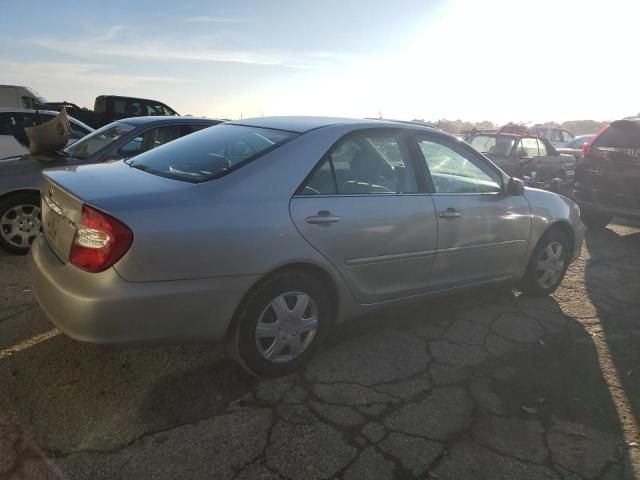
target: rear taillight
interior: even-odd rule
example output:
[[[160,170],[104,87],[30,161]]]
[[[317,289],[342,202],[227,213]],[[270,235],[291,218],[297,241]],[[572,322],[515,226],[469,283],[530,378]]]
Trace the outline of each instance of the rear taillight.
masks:
[[[590,152],[595,153],[597,152],[593,152],[593,145],[596,140],[600,136],[607,130],[609,126],[607,124],[606,126],[600,129],[596,134],[592,136],[590,140],[584,144],[582,148],[582,152],[583,156],[587,156]],[[600,156],[596,154],[595,156]]]
[[[133,233],[128,227],[118,220],[87,205],[83,205],[81,214],[69,255],[69,262],[86,271],[94,273],[106,270],[118,261],[129,249],[133,240]]]

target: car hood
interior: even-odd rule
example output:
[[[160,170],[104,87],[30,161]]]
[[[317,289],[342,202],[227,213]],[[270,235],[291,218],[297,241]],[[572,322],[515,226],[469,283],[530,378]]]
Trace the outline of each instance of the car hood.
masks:
[[[48,168],[55,167],[67,164],[71,160],[69,157],[56,153],[48,155],[34,155],[28,154],[16,156],[11,156],[0,159],[0,175],[4,175],[16,172],[24,173],[28,171],[39,171]]]

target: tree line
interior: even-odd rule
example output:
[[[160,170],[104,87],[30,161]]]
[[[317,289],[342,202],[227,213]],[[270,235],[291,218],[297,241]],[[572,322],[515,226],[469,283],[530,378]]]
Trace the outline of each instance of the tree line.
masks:
[[[472,122],[460,120],[456,120],[440,119],[436,121],[426,121],[423,119],[414,119],[413,121],[427,124],[449,133],[458,135],[480,130],[495,130],[501,127],[490,121],[486,120],[479,122]],[[570,131],[575,135],[594,134],[609,123],[592,120],[572,120],[561,123],[553,122],[547,122],[539,125],[546,126],[556,126]],[[508,125],[521,125],[525,128],[524,124],[517,122],[509,122]]]

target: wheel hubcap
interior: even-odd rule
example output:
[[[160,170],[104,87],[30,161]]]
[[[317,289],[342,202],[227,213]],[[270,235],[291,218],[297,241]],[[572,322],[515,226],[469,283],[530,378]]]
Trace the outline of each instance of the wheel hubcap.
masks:
[[[0,234],[5,241],[13,246],[21,248],[28,248],[41,230],[41,221],[40,208],[35,205],[24,204],[15,206],[5,211],[0,220]]]
[[[563,274],[566,262],[565,259],[565,252],[563,246],[558,242],[551,242],[541,252],[537,265],[537,278],[539,285],[543,288],[549,288],[557,283]]]
[[[256,326],[255,339],[258,350],[263,357],[271,362],[278,363],[288,362],[300,356],[311,344],[316,333],[318,325],[318,309],[313,299],[305,293],[296,291],[282,294],[271,301],[261,313]]]

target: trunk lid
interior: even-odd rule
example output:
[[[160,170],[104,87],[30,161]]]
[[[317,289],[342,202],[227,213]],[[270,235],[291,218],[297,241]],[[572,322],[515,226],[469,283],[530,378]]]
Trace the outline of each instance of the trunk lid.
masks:
[[[41,210],[43,231],[45,238],[54,251],[64,262],[68,261],[70,248],[73,241],[82,209],[82,204],[86,204],[126,222],[126,211],[146,197],[151,196],[156,199],[162,199],[164,194],[178,190],[193,187],[193,184],[186,183],[160,177],[131,168],[123,162],[107,164],[98,164],[43,171],[44,181],[41,188],[42,204]]]

